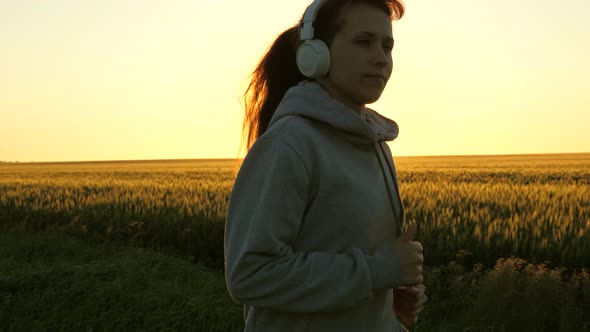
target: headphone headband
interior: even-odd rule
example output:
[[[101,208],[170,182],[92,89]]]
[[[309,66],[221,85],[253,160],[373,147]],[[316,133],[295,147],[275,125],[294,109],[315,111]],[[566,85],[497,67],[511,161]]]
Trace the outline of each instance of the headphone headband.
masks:
[[[321,6],[326,0],[314,0],[314,2],[309,6],[304,15],[303,22],[303,26],[300,33],[300,39],[301,41],[313,39],[314,37],[314,29],[313,24],[316,18],[318,13]]]

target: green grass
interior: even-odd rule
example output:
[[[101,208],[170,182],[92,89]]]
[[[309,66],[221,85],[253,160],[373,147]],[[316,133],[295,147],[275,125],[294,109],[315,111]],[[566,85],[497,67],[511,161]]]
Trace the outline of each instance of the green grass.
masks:
[[[585,332],[590,331],[590,276],[587,269],[571,275],[563,273],[563,269],[551,269],[541,265],[534,265],[517,258],[499,259],[493,269],[483,269],[476,264],[475,269],[469,270],[453,261],[446,266],[426,269],[425,278],[426,293],[429,299],[422,314],[423,318],[416,327],[415,331],[471,331],[502,331],[506,332],[537,331]]]
[[[243,331],[242,306],[230,299],[222,272],[210,270],[183,257],[165,254],[145,249],[79,239],[59,233],[33,233],[9,231],[0,235],[0,331]],[[429,300],[412,331],[577,331],[590,331],[590,276],[586,269],[574,275],[564,275],[561,270],[531,265],[519,259],[500,260],[493,269],[483,270],[479,264],[467,269],[468,263],[462,255],[446,266],[425,267],[425,287]]]
[[[0,330],[7,331],[223,331],[239,330],[243,326],[242,309],[240,305],[232,301],[227,293],[222,272],[209,271],[200,265],[191,263],[183,259],[144,249],[89,242],[54,233],[38,233],[7,232],[0,235]]]

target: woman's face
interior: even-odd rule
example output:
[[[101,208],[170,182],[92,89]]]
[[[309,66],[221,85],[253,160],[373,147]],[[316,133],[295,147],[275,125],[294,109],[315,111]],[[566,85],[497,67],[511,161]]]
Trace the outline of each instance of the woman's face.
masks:
[[[331,96],[348,106],[358,111],[364,110],[365,104],[373,103],[379,99],[392,73],[392,50],[394,43],[392,35],[392,21],[384,11],[375,7],[364,4],[352,4],[342,9],[340,18],[343,23],[341,30],[335,35],[330,47],[330,69],[327,75],[316,80],[329,92]]]

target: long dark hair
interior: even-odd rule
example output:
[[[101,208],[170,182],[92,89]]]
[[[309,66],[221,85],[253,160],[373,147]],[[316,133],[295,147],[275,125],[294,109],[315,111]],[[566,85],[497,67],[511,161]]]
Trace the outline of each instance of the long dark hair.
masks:
[[[297,24],[281,33],[269,48],[249,77],[250,82],[243,96],[243,100],[245,104],[245,113],[242,131],[242,142],[246,138],[246,151],[248,151],[254,143],[267,129],[271,118],[287,90],[306,78],[299,72],[296,62],[296,55],[300,42],[299,29],[302,24],[303,16]],[[314,25],[316,37],[330,46],[334,37],[344,23],[339,18],[339,13],[345,6],[355,3],[362,3],[374,6],[386,12],[392,20],[398,20],[402,18],[405,10],[402,0],[327,0],[321,7],[317,15]]]

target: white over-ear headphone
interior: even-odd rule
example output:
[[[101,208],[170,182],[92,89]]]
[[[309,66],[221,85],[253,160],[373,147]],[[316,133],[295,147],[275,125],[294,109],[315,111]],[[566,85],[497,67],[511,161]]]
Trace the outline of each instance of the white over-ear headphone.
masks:
[[[318,39],[314,39],[314,29],[313,25],[320,7],[326,0],[314,0],[314,2],[309,6],[304,15],[303,22],[303,26],[300,32],[300,39],[304,43],[299,46],[296,57],[299,70],[304,76],[311,78],[316,78],[324,76],[328,73],[330,65],[330,54],[328,46],[322,41]]]

